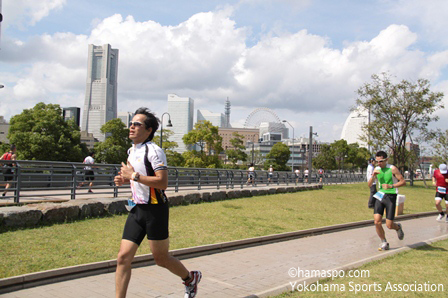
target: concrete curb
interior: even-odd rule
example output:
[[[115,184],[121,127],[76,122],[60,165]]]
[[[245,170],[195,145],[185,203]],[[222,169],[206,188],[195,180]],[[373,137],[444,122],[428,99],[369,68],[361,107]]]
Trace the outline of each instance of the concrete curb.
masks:
[[[277,242],[306,237],[360,227],[369,225],[373,225],[373,220],[364,220],[366,221],[353,222],[299,231],[290,232],[259,237],[194,247],[175,250],[170,251],[170,253],[180,259],[184,259],[234,250]],[[105,261],[80,265],[33,273],[8,278],[0,279],[0,294],[57,282],[100,274],[114,272],[116,267],[116,260]],[[133,263],[133,268],[151,265],[155,264],[152,254],[139,255],[135,257]],[[438,211],[398,216],[395,218],[399,220],[404,220],[437,215]],[[280,293],[288,290],[281,286],[248,297],[263,297]],[[400,249],[389,252],[386,256],[400,250]],[[366,259],[364,263],[374,259]],[[306,280],[307,284],[312,280]]]

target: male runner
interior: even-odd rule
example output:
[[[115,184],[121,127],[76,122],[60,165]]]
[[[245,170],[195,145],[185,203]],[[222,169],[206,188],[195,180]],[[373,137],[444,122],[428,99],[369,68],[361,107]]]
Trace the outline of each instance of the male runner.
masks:
[[[370,188],[370,194],[368,202],[368,208],[373,209],[375,204],[375,200],[377,200],[373,197],[376,192],[377,192],[376,187],[376,182],[375,180]],[[367,182],[368,181],[369,181],[373,174],[375,166],[375,160],[374,158],[370,158],[366,173]]]
[[[78,186],[78,188],[81,188],[84,184],[85,183],[89,183],[89,187],[88,192],[91,193],[93,192],[92,189],[95,178],[95,175],[91,165],[95,164],[94,163],[94,151],[90,152],[88,156],[84,159],[83,164],[87,164],[86,165],[84,168],[85,173],[84,180],[87,182],[81,182]],[[90,182],[90,183],[88,182],[89,180]]]
[[[13,167],[16,165],[13,163],[7,163],[9,164],[5,164],[2,170],[3,170],[4,180],[6,182],[5,187],[4,191],[2,194],[3,198],[7,194],[8,190],[11,186],[11,182],[8,182],[13,180]],[[15,160],[17,159],[16,154],[16,145],[12,144],[9,151],[3,154],[0,160]]]
[[[376,179],[379,189],[375,196],[376,199],[374,207],[374,222],[376,229],[376,231],[381,240],[379,250],[389,250],[389,244],[386,239],[384,230],[382,226],[382,217],[385,209],[386,211],[386,225],[388,229],[393,229],[397,231],[398,238],[401,240],[404,238],[404,234],[401,223],[395,224],[394,221],[398,189],[396,188],[406,185],[405,179],[396,167],[387,163],[388,160],[387,155],[384,151],[378,151],[375,158],[378,165],[368,183],[370,188]]]
[[[185,287],[185,297],[195,297],[197,292],[197,286],[202,276],[200,271],[193,271],[189,272],[179,260],[169,254],[169,235],[168,228],[169,204],[164,192],[168,185],[168,175],[166,157],[162,149],[151,141],[159,125],[159,120],[147,108],[139,108],[130,123],[129,138],[133,141],[133,145],[129,150],[127,164],[122,163],[121,171],[114,179],[117,186],[131,182],[132,200],[135,205],[131,210],[125,225],[120,248],[117,259],[116,280],[116,297],[125,297],[131,274],[131,263],[140,244],[146,235],[155,261],[157,265],[166,268],[183,279]],[[149,285],[152,280],[148,280]]]
[[[436,187],[435,203],[437,209],[440,213],[436,220],[438,221],[442,221],[445,215],[445,214],[441,205],[442,200],[445,199],[446,212],[448,213],[448,206],[446,194],[448,186],[448,172],[446,164],[440,164],[438,169],[435,170],[432,179],[433,183]],[[446,218],[446,223],[448,223],[448,215]]]

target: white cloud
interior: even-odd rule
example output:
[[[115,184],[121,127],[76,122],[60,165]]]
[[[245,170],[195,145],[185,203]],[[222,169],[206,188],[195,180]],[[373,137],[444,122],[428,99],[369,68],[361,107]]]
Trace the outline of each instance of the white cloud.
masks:
[[[53,10],[61,9],[66,3],[66,0],[7,0],[3,2],[4,26],[16,26],[21,29],[27,26],[32,26],[47,16]]]
[[[52,101],[63,105],[82,106],[84,97],[88,44],[102,45],[108,43],[119,50],[118,83],[118,93],[119,106],[131,110],[149,102],[159,114],[165,106],[168,92],[195,98],[199,108],[206,109],[210,106],[223,106],[225,99],[231,97],[233,115],[240,115],[231,122],[242,124],[245,116],[258,106],[284,110],[284,118],[306,131],[316,118],[325,118],[342,123],[333,125],[327,130],[321,125],[315,125],[321,136],[334,135],[333,130],[340,130],[350,107],[354,104],[355,92],[363,83],[369,81],[372,74],[387,71],[400,78],[414,79],[422,75],[436,80],[448,62],[447,52],[427,54],[413,47],[420,36],[404,25],[390,25],[370,40],[345,43],[343,50],[332,48],[330,39],[301,30],[297,32],[267,33],[253,47],[246,44],[249,37],[249,29],[238,27],[232,17],[233,9],[227,8],[216,12],[198,13],[176,26],[165,26],[151,20],[140,22],[129,16],[125,18],[118,14],[106,18],[97,23],[89,35],[66,33],[44,34],[25,41],[4,37],[0,69],[0,79],[7,77],[6,69],[21,64],[20,71],[8,79],[0,108],[0,113],[18,113],[24,108],[30,108],[39,101]],[[48,8],[51,3],[63,5],[64,1],[46,1]],[[19,99],[25,100],[23,104],[15,104]],[[4,105],[15,105],[6,109]]]

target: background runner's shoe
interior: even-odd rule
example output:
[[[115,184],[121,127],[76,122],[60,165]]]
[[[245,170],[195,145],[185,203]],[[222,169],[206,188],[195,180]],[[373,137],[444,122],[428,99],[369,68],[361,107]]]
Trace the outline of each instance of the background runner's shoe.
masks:
[[[403,240],[404,238],[404,233],[402,229],[402,225],[399,223],[396,224],[399,226],[399,230],[397,230],[397,233],[399,240]]]
[[[387,250],[389,250],[389,243],[385,242],[383,242],[379,245],[381,246],[377,249],[380,251]]]
[[[191,271],[190,273],[192,277],[190,281],[189,282],[185,282],[183,283],[185,286],[185,298],[191,298],[196,297],[197,291],[197,286],[201,279],[202,275],[200,271]]]
[[[444,215],[439,214],[436,220],[438,221],[442,221],[444,217]],[[448,217],[447,218],[448,220]]]

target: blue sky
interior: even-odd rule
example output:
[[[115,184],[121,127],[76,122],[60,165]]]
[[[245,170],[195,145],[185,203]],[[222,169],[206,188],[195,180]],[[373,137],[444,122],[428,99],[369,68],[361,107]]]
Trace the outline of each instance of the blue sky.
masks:
[[[232,104],[231,122],[233,126],[242,126],[250,112],[259,107],[271,108],[282,119],[288,120],[295,127],[295,136],[307,136],[310,125],[322,141],[339,140],[342,127],[356,98],[355,91],[375,73],[387,71],[398,79],[415,80],[420,77],[431,80],[433,90],[448,93],[448,2],[441,0],[383,0],[369,1],[347,0],[299,0],[169,1],[3,0],[2,10],[3,16],[0,58],[0,83],[6,86],[0,90],[0,114],[8,119],[26,108],[31,108],[38,102],[57,103],[63,106],[83,106],[84,98],[88,44],[110,44],[119,50],[118,107],[120,111],[132,111],[141,106],[148,106],[160,116],[166,109],[167,93],[195,99],[195,109],[207,109],[213,112],[224,112],[224,100],[228,97]],[[444,129],[448,126],[448,113],[440,111],[441,120],[435,126]]]

